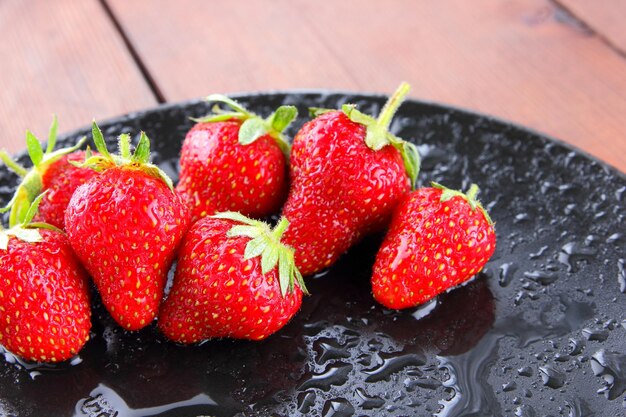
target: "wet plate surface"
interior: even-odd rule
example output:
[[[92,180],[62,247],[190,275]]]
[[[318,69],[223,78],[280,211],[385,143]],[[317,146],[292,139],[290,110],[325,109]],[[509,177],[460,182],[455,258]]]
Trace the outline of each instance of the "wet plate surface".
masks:
[[[447,108],[409,101],[402,106],[392,128],[397,134],[418,144],[423,157],[422,184],[435,181],[466,190],[471,181],[481,185],[481,197],[496,223],[499,247],[485,270],[475,280],[418,309],[394,313],[374,303],[369,288],[370,271],[380,236],[372,236],[351,251],[327,273],[307,280],[311,293],[296,318],[279,333],[260,343],[223,340],[185,348],[167,342],[152,327],[137,333],[126,333],[116,326],[96,302],[92,338],[72,364],[50,367],[17,364],[9,353],[0,362],[0,415],[39,416],[168,416],[295,415],[346,416],[350,415],[527,416],[615,416],[625,414],[626,364],[626,179],[622,174],[548,139],[501,122]],[[154,160],[176,179],[176,158],[186,130],[192,125],[187,117],[204,115],[209,109],[204,103],[188,103],[135,114],[101,125],[111,139],[121,132],[136,134],[143,128],[154,141]],[[352,101],[368,112],[377,113],[384,97],[340,94],[299,93],[240,96],[242,102],[263,115],[280,104],[296,104],[304,117],[308,106],[333,107]],[[2,170],[0,181],[0,197],[7,202],[16,179]],[[69,143],[84,131],[66,138]],[[306,120],[301,116],[294,129]]]

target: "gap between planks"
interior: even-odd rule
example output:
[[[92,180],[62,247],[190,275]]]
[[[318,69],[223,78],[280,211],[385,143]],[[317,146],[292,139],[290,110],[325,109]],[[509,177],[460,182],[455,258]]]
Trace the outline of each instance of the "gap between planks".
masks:
[[[132,43],[115,14],[108,4],[106,0],[98,0],[102,6],[105,13],[110,19],[115,29],[120,36],[129,53],[149,87],[156,101],[160,104],[166,103],[167,101],[152,75],[150,73],[147,67],[143,62],[137,50]]]

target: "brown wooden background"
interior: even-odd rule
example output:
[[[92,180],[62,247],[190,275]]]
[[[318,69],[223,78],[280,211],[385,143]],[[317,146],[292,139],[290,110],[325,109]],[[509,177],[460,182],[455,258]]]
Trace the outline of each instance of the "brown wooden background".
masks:
[[[1,0],[0,5],[0,146],[13,152],[23,148],[26,128],[44,138],[54,112],[59,116],[61,132],[89,124],[94,117],[100,120],[161,103],[195,98],[215,92],[228,93],[278,89],[317,88],[389,93],[404,79],[413,85],[412,98],[455,105],[520,123],[563,140],[590,153],[626,172],[626,0],[456,0],[434,1],[410,0],[250,0],[246,1],[158,0]]]

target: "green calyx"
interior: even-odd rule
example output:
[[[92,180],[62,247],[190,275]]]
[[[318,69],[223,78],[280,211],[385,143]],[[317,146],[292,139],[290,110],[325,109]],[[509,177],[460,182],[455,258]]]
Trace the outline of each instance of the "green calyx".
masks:
[[[135,148],[134,152],[131,153],[131,137],[127,134],[122,134],[118,136],[118,154],[111,154],[107,148],[105,139],[102,132],[96,122],[93,120],[92,129],[92,134],[95,146],[99,154],[91,154],[88,148],[85,162],[76,165],[82,167],[89,167],[99,172],[116,166],[124,167],[130,169],[136,169],[146,173],[165,182],[170,189],[173,190],[173,183],[167,174],[155,165],[150,163],[150,141],[145,132],[141,132],[139,141]]]
[[[33,223],[32,221],[45,194],[45,191],[35,198],[28,207],[23,218],[21,219],[20,223],[12,226],[6,230],[0,226],[0,250],[7,250],[10,236],[13,236],[25,242],[34,243],[41,242],[43,238],[38,230],[43,228],[53,230],[63,233],[61,230],[47,223]]]
[[[283,132],[297,116],[297,110],[295,106],[286,105],[278,107],[270,116],[265,119],[249,111],[237,102],[223,95],[217,94],[207,96],[206,101],[226,104],[231,110],[224,110],[220,108],[219,104],[215,104],[212,109],[213,114],[200,118],[192,118],[196,122],[219,122],[234,119],[242,121],[238,136],[239,144],[246,145],[252,143],[260,137],[267,134],[272,137],[285,155],[289,156],[290,148],[289,142]]]
[[[489,224],[489,225],[493,225],[494,223],[489,215],[482,205],[480,201],[476,198],[479,191],[479,187],[475,184],[471,185],[469,190],[465,193],[457,190],[453,190],[446,187],[438,183],[432,182],[432,187],[443,191],[442,192],[440,199],[441,202],[445,202],[455,197],[459,197],[468,202],[468,203],[474,212],[477,208],[482,212]]]
[[[54,150],[57,139],[57,133],[58,123],[55,115],[49,131],[47,145],[45,152],[40,142],[29,130],[26,134],[26,143],[28,153],[33,165],[30,169],[25,168],[11,158],[6,151],[0,149],[0,158],[5,164],[9,168],[22,177],[22,182],[18,186],[12,199],[0,212],[5,212],[11,210],[9,217],[9,226],[13,227],[23,223],[28,211],[35,200],[42,193],[42,178],[49,166],[64,156],[81,148],[86,141],[85,137],[81,138],[75,146]]]
[[[210,216],[214,218],[231,220],[240,223],[232,227],[228,232],[227,237],[247,237],[251,239],[247,244],[244,251],[244,259],[248,260],[261,255],[261,263],[262,275],[278,267],[280,289],[283,298],[288,292],[292,292],[296,283],[304,293],[308,294],[303,278],[295,264],[293,248],[284,245],[280,239],[290,223],[284,216],[272,230],[267,223],[251,219],[236,212],[225,212]]]
[[[377,118],[374,118],[357,110],[355,105],[349,104],[342,105],[342,110],[351,121],[364,125],[366,129],[365,143],[372,150],[377,151],[388,145],[394,146],[401,154],[407,174],[411,182],[412,188],[415,188],[417,178],[420,168],[420,159],[417,147],[413,144],[395,136],[389,130],[390,125],[394,115],[400,106],[410,89],[409,83],[403,82],[385,104]],[[314,114],[323,114],[327,109],[313,109]]]

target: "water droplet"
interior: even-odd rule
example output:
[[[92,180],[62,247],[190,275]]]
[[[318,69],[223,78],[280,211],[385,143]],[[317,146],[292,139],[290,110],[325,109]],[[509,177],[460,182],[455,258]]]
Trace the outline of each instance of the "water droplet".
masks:
[[[351,356],[348,349],[357,345],[353,342],[348,342],[342,345],[335,339],[325,338],[319,338],[313,343],[313,348],[317,354],[316,358],[316,362],[321,365],[332,359],[337,359],[348,358]]]
[[[520,376],[529,377],[531,377],[533,374],[534,373],[532,368],[528,366],[524,366],[526,367],[519,368],[517,371]]]
[[[608,338],[609,334],[608,330],[604,329],[596,329],[586,328],[582,330],[582,332],[583,336],[589,341],[597,341],[602,342],[606,340]]]
[[[517,384],[513,381],[511,382],[509,382],[502,385],[502,389],[504,392],[508,392],[513,391],[517,388]]]
[[[385,404],[385,401],[381,398],[377,396],[371,396],[366,392],[364,388],[358,387],[354,392],[355,396],[359,399],[359,406],[364,409],[368,410],[380,408]]]
[[[337,362],[328,365],[326,369],[322,373],[310,375],[304,382],[302,382],[298,389],[300,390],[304,390],[312,388],[317,388],[324,391],[329,391],[332,385],[340,386],[344,384],[348,381],[348,375],[353,368],[354,365],[343,362]]]
[[[516,264],[512,263],[504,263],[499,267],[498,282],[501,287],[507,287],[513,279],[514,275],[518,268]]]
[[[305,391],[299,393],[297,398],[298,406],[298,412],[305,414],[309,414],[310,408],[315,404],[316,396],[315,391]]]
[[[518,407],[517,407],[515,411],[515,416],[520,417],[536,417],[536,413],[532,406],[526,405],[522,405]]]
[[[611,244],[615,243],[623,237],[623,234],[621,233],[615,233],[611,235],[606,239],[606,243]]]
[[[413,391],[417,387],[431,390],[435,390],[442,386],[442,382],[434,378],[428,376],[423,378],[413,379],[408,378],[404,380],[404,385],[407,391]]]
[[[541,271],[531,271],[524,273],[524,277],[528,278],[542,285],[548,285],[554,283],[559,278],[556,273]]]
[[[626,293],[626,267],[625,269],[626,260],[620,258],[617,265],[618,269],[617,279],[618,281],[620,292],[625,293]]]
[[[560,388],[564,385],[565,381],[565,375],[561,372],[557,371],[557,370],[550,366],[543,366],[539,368],[542,379],[544,385],[554,389]]]
[[[590,363],[593,371],[596,376],[600,376],[604,379],[605,385],[599,392],[603,392],[609,400],[613,400],[617,398],[626,391],[626,355],[621,353],[608,351],[601,349],[592,355]]]
[[[412,315],[415,319],[419,320],[425,317],[437,307],[437,298],[435,298],[424,304],[418,307],[412,314]]]
[[[537,252],[531,253],[529,254],[529,258],[532,259],[536,259],[542,257],[549,248],[547,245],[546,246],[542,246]]]
[[[557,353],[554,358],[555,361],[558,362],[566,362],[570,360],[571,359],[570,355],[561,353]]]
[[[324,405],[322,412],[322,417],[350,417],[354,415],[355,409],[349,401],[343,398],[335,398],[337,399],[328,400]]]
[[[562,247],[558,257],[559,262],[560,262],[567,266],[568,272],[574,272],[574,266],[572,262],[573,258],[582,258],[590,257],[596,255],[597,251],[595,249],[581,245],[580,243],[574,242],[569,242]]]
[[[423,366],[426,362],[426,358],[423,353],[413,352],[406,353],[404,352],[395,352],[390,354],[384,353],[380,354],[382,361],[382,363],[370,369],[363,370],[363,374],[367,375],[366,382],[375,382],[389,379],[391,375],[408,367],[417,366]]]

